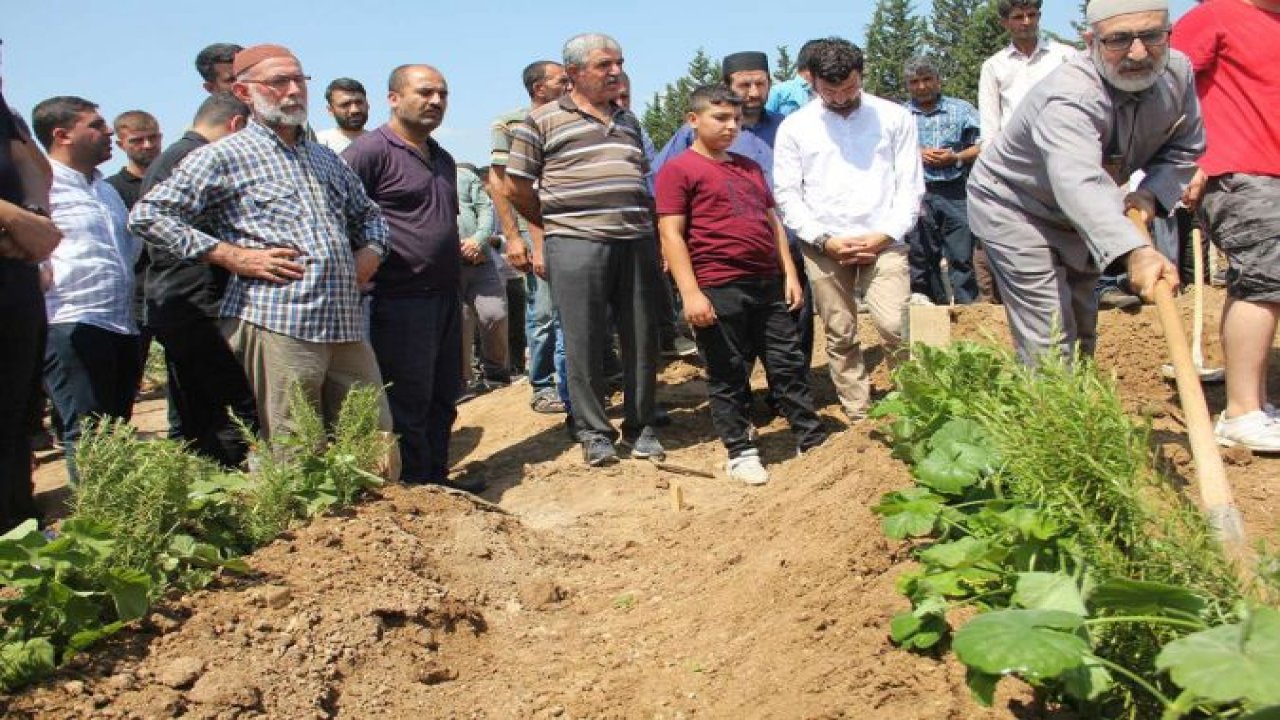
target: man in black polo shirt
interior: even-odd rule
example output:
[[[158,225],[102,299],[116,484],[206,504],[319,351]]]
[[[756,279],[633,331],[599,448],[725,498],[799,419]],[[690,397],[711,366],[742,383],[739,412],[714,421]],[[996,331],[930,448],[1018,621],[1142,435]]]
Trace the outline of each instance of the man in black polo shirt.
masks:
[[[390,122],[354,140],[341,155],[361,181],[369,197],[378,204],[390,229],[390,250],[373,279],[370,337],[387,391],[395,432],[400,438],[403,480],[407,483],[430,483],[475,492],[484,488],[483,481],[450,481],[448,443],[461,389],[461,309],[459,295],[461,256],[457,219],[459,210],[455,160],[430,135],[442,122],[447,107],[448,85],[439,71],[429,65],[403,65],[392,71],[389,81]]]
[[[126,164],[118,173],[105,179],[119,193],[127,208],[131,209],[140,196],[143,177],[150,166],[159,155],[162,148],[162,135],[157,121],[151,114],[141,110],[131,110],[118,115],[113,123],[117,146],[126,154]]]
[[[195,450],[231,468],[242,464],[248,449],[236,419],[256,433],[258,424],[254,396],[240,364],[225,341],[218,326],[218,310],[229,274],[219,266],[195,260],[184,260],[155,245],[146,246],[150,260],[146,283],[145,322],[165,349],[170,370],[169,395],[179,417],[184,437]],[[243,128],[251,112],[248,106],[229,93],[215,93],[205,100],[198,109],[191,129],[169,147],[149,166],[142,184],[142,194],[169,177],[187,155]]]

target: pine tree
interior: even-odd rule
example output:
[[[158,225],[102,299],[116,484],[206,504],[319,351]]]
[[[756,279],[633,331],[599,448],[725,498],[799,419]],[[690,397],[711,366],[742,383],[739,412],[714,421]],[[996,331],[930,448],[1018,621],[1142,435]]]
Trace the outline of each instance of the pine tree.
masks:
[[[949,87],[951,79],[958,76],[962,65],[969,61],[957,55],[957,50],[961,47],[966,34],[972,32],[972,25],[977,11],[989,0],[932,0],[932,14],[929,19],[926,40],[944,83],[944,94],[955,94],[953,88]],[[983,59],[978,59],[979,66]]]
[[[905,100],[907,95],[901,72],[905,62],[924,48],[925,32],[924,20],[915,16],[909,0],[878,0],[866,32],[864,87],[869,93],[894,100]]]
[[[790,54],[788,46],[781,45],[777,47],[777,57],[774,70],[772,74],[772,78],[774,82],[784,82],[791,79],[796,74],[796,67],[793,59]]]
[[[1003,28],[998,21],[999,17],[994,0],[979,0],[974,6],[969,20],[955,44],[949,47],[938,46],[939,53],[950,59],[950,70],[943,73],[942,77],[944,94],[968,100],[976,105],[981,67],[985,60],[1009,43]]]
[[[688,66],[688,73],[673,83],[668,83],[663,90],[656,93],[644,111],[641,122],[658,149],[663,147],[671,137],[685,122],[689,97],[693,90],[700,85],[717,83],[721,81],[720,67],[707,54],[704,49],[699,48]]]

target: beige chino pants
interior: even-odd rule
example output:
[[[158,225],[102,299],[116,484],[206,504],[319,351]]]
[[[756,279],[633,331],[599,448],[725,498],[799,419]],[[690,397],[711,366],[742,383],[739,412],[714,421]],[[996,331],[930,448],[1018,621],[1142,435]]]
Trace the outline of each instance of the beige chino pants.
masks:
[[[907,251],[903,245],[893,245],[882,252],[873,264],[843,266],[810,244],[803,242],[801,248],[817,311],[823,322],[830,375],[844,410],[852,420],[864,417],[870,402],[870,382],[858,337],[858,319],[857,294],[862,293],[872,320],[884,341],[887,352],[901,344],[903,313],[910,296],[910,285]]]
[[[263,437],[269,438],[292,431],[289,408],[290,386],[299,383],[308,399],[319,410],[326,425],[335,423],[343,401],[350,390],[357,384],[381,387],[383,383],[375,356],[367,341],[336,343],[308,342],[270,331],[237,318],[223,318],[220,323],[223,334],[243,368],[256,399]],[[380,400],[379,429],[389,432],[393,429],[390,412],[384,392]]]

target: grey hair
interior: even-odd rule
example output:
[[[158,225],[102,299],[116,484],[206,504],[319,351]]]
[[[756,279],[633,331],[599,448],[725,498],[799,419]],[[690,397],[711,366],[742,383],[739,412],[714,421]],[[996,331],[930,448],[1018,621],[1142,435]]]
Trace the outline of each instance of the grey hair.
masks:
[[[905,62],[903,71],[904,77],[908,79],[920,76],[927,76],[936,78],[940,77],[939,71],[936,63],[933,58],[923,55],[918,55],[912,57]]]
[[[565,44],[562,52],[564,65],[583,66],[592,50],[609,50],[621,53],[621,46],[610,36],[599,33],[585,33],[571,37]]]

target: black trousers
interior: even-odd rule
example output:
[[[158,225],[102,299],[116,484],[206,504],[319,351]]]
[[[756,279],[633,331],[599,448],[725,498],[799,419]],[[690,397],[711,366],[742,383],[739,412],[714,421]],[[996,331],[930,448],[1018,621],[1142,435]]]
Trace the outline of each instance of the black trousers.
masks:
[[[48,392],[64,424],[62,436],[69,477],[73,483],[79,478],[74,455],[84,421],[91,417],[108,417],[126,420],[130,419],[137,388],[137,336],[119,333],[85,323],[58,323],[50,325],[45,356],[44,378]]]
[[[457,415],[456,404],[462,389],[462,328],[461,299],[458,293],[438,292],[429,295],[409,297],[373,297],[371,317],[371,342],[384,383],[388,383],[387,396],[395,433],[399,436],[403,481],[407,483],[437,482],[448,478],[450,433]]]
[[[979,289],[974,267],[975,238],[969,228],[965,182],[962,178],[957,180],[927,183],[923,213],[916,227],[908,234],[911,290],[926,295],[936,303],[945,304],[950,301],[941,275],[940,262],[944,257],[949,262],[948,278],[956,304],[973,303],[979,297]]]
[[[38,271],[34,265],[12,259],[0,259],[0,386],[0,396],[0,534],[25,520],[39,515],[33,496],[29,418],[38,395],[47,326],[43,294],[39,286]]]
[[[579,435],[616,436],[605,412],[603,398],[608,388],[605,358],[611,341],[610,318],[615,322],[620,343],[624,388],[623,434],[635,434],[653,422],[659,348],[657,327],[661,311],[661,275],[655,239],[648,237],[627,241],[598,242],[575,237],[548,236],[545,247],[548,278],[563,330],[571,410]]]
[[[194,450],[230,468],[239,467],[248,453],[248,443],[237,423],[242,423],[255,435],[259,430],[258,414],[254,394],[241,365],[226,342],[215,319],[205,318],[177,326],[154,328],[155,337],[164,348],[169,371],[168,399],[179,417],[182,436]]]
[[[772,395],[789,423],[799,449],[804,450],[822,443],[826,435],[815,412],[796,320],[786,308],[781,277],[763,277],[734,281],[721,286],[702,289],[716,311],[717,323],[709,327],[695,329],[695,337],[707,369],[709,398],[713,426],[732,459],[755,447],[749,438],[751,396],[749,383],[753,357],[762,360]]]

